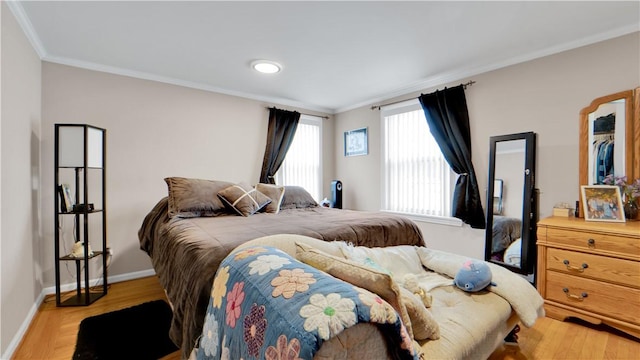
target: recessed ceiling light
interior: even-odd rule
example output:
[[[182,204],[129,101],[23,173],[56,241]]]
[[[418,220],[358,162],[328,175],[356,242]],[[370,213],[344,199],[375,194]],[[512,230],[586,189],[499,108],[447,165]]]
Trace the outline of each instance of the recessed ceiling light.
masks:
[[[260,73],[271,74],[281,71],[282,67],[281,65],[275,62],[266,60],[256,60],[251,63],[251,67]]]

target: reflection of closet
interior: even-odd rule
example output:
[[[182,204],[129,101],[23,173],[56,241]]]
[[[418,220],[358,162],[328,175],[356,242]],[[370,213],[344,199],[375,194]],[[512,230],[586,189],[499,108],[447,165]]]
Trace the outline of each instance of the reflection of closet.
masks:
[[[596,184],[602,184],[606,176],[615,173],[614,168],[615,118],[615,113],[611,113],[605,116],[601,116],[596,119],[593,124],[593,140],[592,145],[593,157],[592,155],[593,163],[590,167],[593,171],[592,175]]]

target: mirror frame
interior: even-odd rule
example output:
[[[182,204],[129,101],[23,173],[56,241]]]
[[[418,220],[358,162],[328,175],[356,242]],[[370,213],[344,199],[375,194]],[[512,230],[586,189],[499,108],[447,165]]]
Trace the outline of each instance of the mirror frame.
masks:
[[[589,105],[580,111],[579,135],[579,188],[582,185],[588,185],[588,165],[589,159],[588,144],[589,114],[597,110],[600,105],[614,101],[624,99],[625,101],[625,166],[625,173],[630,181],[640,177],[640,155],[635,155],[640,153],[640,87],[633,90],[627,90],[604,96],[594,99]],[[582,201],[581,196],[578,197],[579,207],[579,216],[584,218]],[[615,174],[619,176],[623,174]]]
[[[537,210],[537,192],[535,191],[536,141],[536,135],[533,131],[520,133],[490,137],[489,176],[487,194],[486,226],[485,235],[485,260],[504,267],[514,272],[526,275],[534,274],[534,269],[537,258],[536,246]],[[521,262],[520,267],[497,261],[491,259],[491,251],[493,240],[492,232],[493,218],[493,204],[495,175],[496,147],[497,143],[512,140],[525,140],[525,166],[523,198],[521,242]]]

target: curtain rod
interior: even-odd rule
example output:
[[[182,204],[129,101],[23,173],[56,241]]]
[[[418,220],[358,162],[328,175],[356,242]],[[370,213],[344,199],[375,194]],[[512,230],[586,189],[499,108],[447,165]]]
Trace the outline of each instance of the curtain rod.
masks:
[[[415,99],[419,98],[417,97],[416,97],[408,99],[396,101],[379,105],[377,105],[371,106],[371,110],[380,110],[381,108],[382,107],[396,104]],[[472,85],[476,83],[476,82],[472,80],[468,82],[463,84],[462,84],[465,91],[467,87]]]
[[[329,119],[329,116],[324,116],[311,114],[305,113],[300,112],[300,114],[310,116],[319,117],[325,119]],[[270,107],[266,107],[264,108],[268,110],[272,108],[276,109],[276,107],[274,106]]]

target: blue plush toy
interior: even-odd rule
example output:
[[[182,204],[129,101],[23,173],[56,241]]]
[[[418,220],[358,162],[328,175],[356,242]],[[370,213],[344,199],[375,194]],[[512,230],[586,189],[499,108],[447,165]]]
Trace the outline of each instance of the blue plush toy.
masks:
[[[454,279],[454,284],[461,289],[468,292],[476,292],[485,289],[488,285],[496,286],[496,284],[491,282],[492,276],[490,268],[485,262],[473,260],[467,260],[457,273]]]

